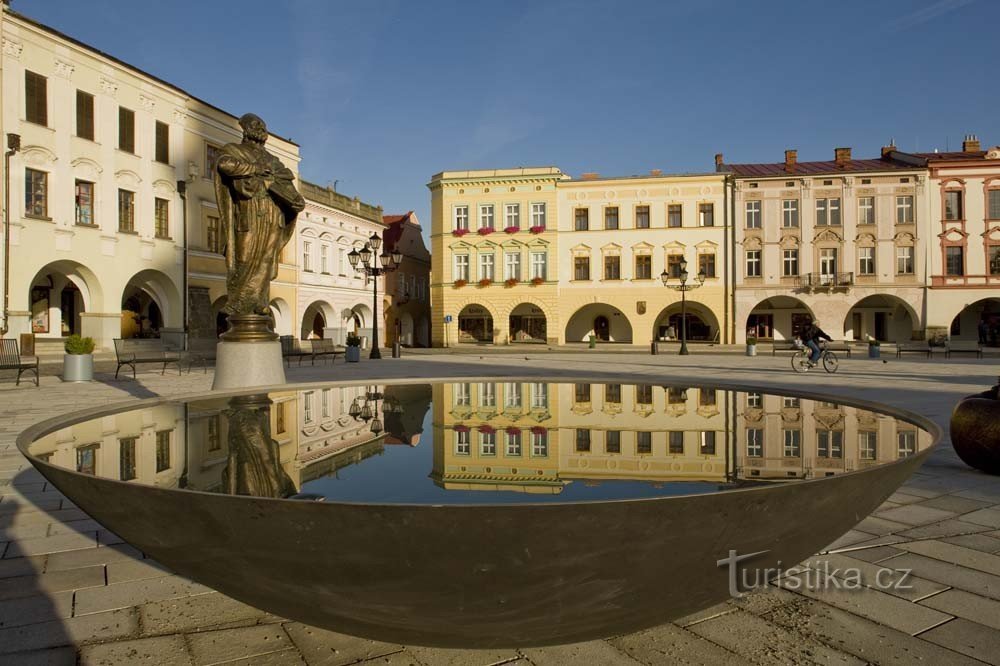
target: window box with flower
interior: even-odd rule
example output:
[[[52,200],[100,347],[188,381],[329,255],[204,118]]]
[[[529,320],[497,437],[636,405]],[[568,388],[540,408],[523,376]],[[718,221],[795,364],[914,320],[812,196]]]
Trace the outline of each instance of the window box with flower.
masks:
[[[453,236],[460,237],[461,237],[469,233],[469,230],[464,228],[457,228],[452,231]]]
[[[493,280],[488,278],[484,278],[480,280],[479,279],[478,286],[481,287],[486,287],[490,286],[493,282]]]
[[[508,226],[504,228],[504,232],[509,234],[513,234],[518,232],[519,230],[520,232],[520,227],[516,226]]]
[[[538,286],[544,284],[545,280],[541,277],[535,277],[531,279],[531,284],[534,286]]]
[[[455,288],[460,288],[465,286],[468,284],[468,280],[464,279],[458,279],[453,282]]]
[[[520,281],[518,279],[514,278],[510,278],[506,280],[505,281],[505,286],[509,288],[518,285]]]
[[[478,235],[485,236],[491,234],[495,232],[495,227],[482,227],[478,229]]]
[[[540,225],[536,225],[529,228],[529,232],[533,234],[540,234],[546,231],[545,226]]]

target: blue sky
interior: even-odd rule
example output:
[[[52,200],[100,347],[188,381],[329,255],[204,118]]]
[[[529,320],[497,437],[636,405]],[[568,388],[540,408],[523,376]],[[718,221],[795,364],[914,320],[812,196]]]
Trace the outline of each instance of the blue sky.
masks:
[[[993,0],[902,0],[821,2],[513,1],[501,3],[431,0],[424,2],[290,0],[174,0],[168,3],[128,0],[14,0],[13,8],[177,85],[237,115],[251,110],[264,118],[272,130],[302,144],[302,177],[323,185],[339,179],[337,190],[383,206],[388,213],[413,209],[430,229],[428,179],[439,170],[554,165],[575,176],[587,171],[626,176],[657,168],[670,172],[713,170],[713,153],[724,151],[727,163],[781,161],[785,148],[797,148],[800,160],[831,159],[834,146],[853,146],[855,156],[874,156],[891,136],[903,150],[956,149],[965,133],[977,133],[985,145],[1000,144],[1000,87],[996,82],[995,28],[1000,22],[1000,3]]]

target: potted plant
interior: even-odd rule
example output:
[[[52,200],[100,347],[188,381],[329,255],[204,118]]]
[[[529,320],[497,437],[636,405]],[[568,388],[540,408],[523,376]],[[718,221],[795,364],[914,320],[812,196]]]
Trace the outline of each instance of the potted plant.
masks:
[[[544,278],[540,277],[535,277],[531,279],[531,284],[534,286],[538,286],[544,283],[545,282]]]
[[[481,287],[487,287],[491,285],[493,281],[488,278],[484,278],[479,281],[478,285]]]
[[[511,225],[504,228],[504,232],[509,234],[513,234],[518,232],[519,230],[520,232],[520,227]]]
[[[453,282],[455,288],[460,288],[465,286],[468,284],[468,280],[464,279],[458,279]]]
[[[359,336],[352,334],[348,334],[346,338],[346,345],[345,358],[347,362],[359,362],[360,358],[360,351],[361,339]]]
[[[505,286],[509,288],[512,287],[516,286],[519,282],[519,280],[515,278],[510,278],[505,281]]]
[[[540,234],[545,231],[545,227],[541,225],[536,225],[529,228],[529,232],[533,234]]]
[[[880,342],[876,339],[872,337],[869,337],[868,342],[868,354],[869,358],[875,359],[880,358]]]
[[[748,335],[746,339],[746,356],[756,356],[756,347],[758,341],[756,335]]]
[[[452,234],[457,237],[461,237],[469,233],[469,229],[459,228],[453,230]]]
[[[63,380],[69,382],[84,382],[93,380],[93,351],[96,345],[92,338],[74,334],[67,338],[64,345],[65,350]]]
[[[478,229],[479,235],[483,236],[491,234],[495,231],[494,227],[482,227]]]

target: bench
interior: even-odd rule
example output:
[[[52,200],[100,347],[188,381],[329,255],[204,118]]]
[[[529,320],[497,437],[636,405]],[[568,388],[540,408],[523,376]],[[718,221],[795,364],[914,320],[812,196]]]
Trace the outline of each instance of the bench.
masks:
[[[311,341],[312,359],[313,366],[317,357],[322,357],[329,356],[334,363],[337,355],[342,355],[345,353],[343,349],[337,349],[331,339],[315,339]]]
[[[304,357],[312,357],[312,353],[301,349],[299,342],[292,335],[280,336],[282,356],[286,363],[286,367],[290,367],[290,360],[293,358],[298,358],[300,366]]]
[[[921,353],[925,354],[927,358],[930,358],[932,351],[931,347],[927,341],[916,341],[912,342],[898,343],[896,350],[896,358],[900,358],[905,353]]]
[[[947,345],[945,355],[949,359],[952,353],[971,353],[976,354],[977,358],[982,358],[983,354],[982,346],[978,342],[970,341],[950,341]]]
[[[124,339],[114,339],[114,345],[117,362],[115,377],[117,380],[121,367],[130,366],[133,371],[133,380],[136,375],[136,365],[143,363],[157,363],[162,364],[161,374],[165,374],[166,367],[170,364],[176,364],[180,375],[182,373],[181,356],[180,352],[166,349],[161,340],[157,339],[140,339],[136,338]]]
[[[31,371],[35,372],[35,379],[36,387],[39,386],[39,360],[37,356],[21,356],[17,340],[10,338],[6,339],[0,339],[0,370],[16,370],[17,374],[15,386],[19,386],[21,376],[24,372]]]
[[[800,351],[802,347],[795,344],[794,340],[775,340],[771,342],[772,348],[772,356],[775,356],[779,353],[796,353]]]
[[[850,358],[852,353],[852,346],[851,341],[844,340],[842,341],[831,341],[826,343],[825,348],[828,351],[836,353],[842,353],[846,354],[847,358]]]

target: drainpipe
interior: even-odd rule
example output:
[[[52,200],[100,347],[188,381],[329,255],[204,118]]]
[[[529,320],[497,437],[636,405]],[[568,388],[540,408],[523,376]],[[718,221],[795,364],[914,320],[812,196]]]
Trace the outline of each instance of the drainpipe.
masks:
[[[3,313],[4,321],[0,336],[5,336],[9,330],[9,297],[10,265],[10,198],[9,194],[10,188],[10,158],[20,150],[20,135],[8,132],[7,137],[8,149],[5,153],[4,168],[4,268],[3,293]]]
[[[187,219],[188,215],[187,210],[186,187],[187,183],[185,180],[177,180],[177,191],[181,198],[182,202],[182,236],[181,240],[183,252],[182,271],[182,287],[183,345],[186,352],[189,348],[188,336],[189,330],[188,276],[188,249],[187,238],[188,234],[187,223]]]
[[[723,219],[724,223],[723,236],[723,243],[724,253],[723,266],[726,267],[729,263],[729,252],[728,227],[730,223],[728,204],[728,176],[725,176],[723,183]],[[724,274],[724,314],[722,334],[720,336],[720,342],[727,344],[730,342],[729,337],[729,276]],[[724,273],[729,271],[724,269]]]
[[[737,270],[736,219],[735,188],[736,182],[734,174],[730,173],[727,177],[729,184],[730,191],[729,202],[731,210],[730,214],[730,218],[732,222],[730,230],[732,252],[730,257],[731,261],[731,268],[730,272],[731,286],[730,292],[732,317],[731,318],[731,342],[736,343],[737,320],[736,299]]]

